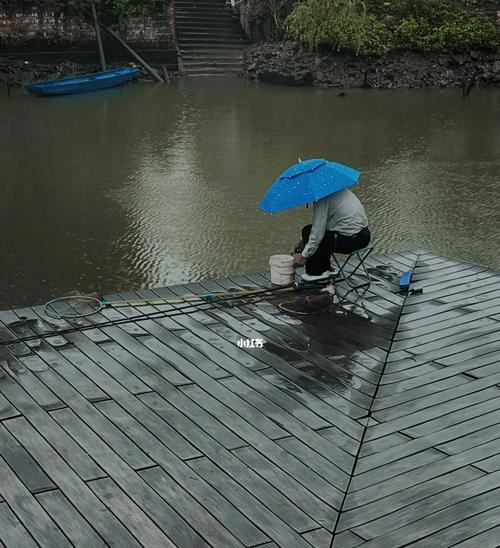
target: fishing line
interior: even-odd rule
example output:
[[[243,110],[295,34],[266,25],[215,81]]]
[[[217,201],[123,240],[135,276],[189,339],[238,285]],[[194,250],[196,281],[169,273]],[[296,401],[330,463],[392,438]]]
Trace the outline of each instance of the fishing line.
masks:
[[[103,327],[109,327],[149,319],[156,319],[164,317],[173,317],[186,314],[185,310],[194,308],[200,310],[217,309],[219,304],[236,300],[243,300],[247,304],[263,301],[266,296],[272,296],[294,290],[297,291],[317,289],[313,287],[305,288],[296,288],[292,285],[289,286],[274,288],[266,288],[254,291],[237,292],[229,292],[227,297],[218,297],[215,293],[216,298],[208,300],[201,295],[192,297],[198,297],[198,301],[191,302],[187,302],[185,306],[181,306],[171,310],[158,311],[147,313],[143,313],[123,318],[96,323],[92,323],[86,326],[75,326],[68,328],[39,334],[0,341],[0,347],[58,336],[93,329],[99,329]],[[101,310],[111,309],[115,308],[114,302],[124,306],[116,306],[116,308],[129,307],[131,306],[128,301],[109,301],[102,300],[104,305]],[[149,305],[149,301],[159,301],[158,304],[169,304],[170,297],[165,299],[156,299],[136,301],[129,301],[132,302],[140,302],[142,306]],[[183,297],[177,297],[176,300],[181,299],[182,302]],[[256,296],[258,299],[251,299]]]

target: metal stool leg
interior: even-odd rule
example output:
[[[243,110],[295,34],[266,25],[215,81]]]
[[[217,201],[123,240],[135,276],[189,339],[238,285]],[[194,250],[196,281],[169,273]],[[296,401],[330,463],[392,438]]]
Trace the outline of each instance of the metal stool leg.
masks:
[[[348,255],[345,261],[341,265],[334,252],[332,255],[336,265],[339,270],[337,276],[341,277],[341,281],[345,281],[349,288],[354,291],[363,288],[368,288],[371,284],[371,279],[366,267],[365,262],[372,251],[374,247],[370,246],[370,247],[355,251]],[[353,284],[351,280],[358,270],[361,270],[363,276],[367,281],[360,284]],[[345,268],[354,256],[358,259],[358,263],[353,270],[346,275]]]

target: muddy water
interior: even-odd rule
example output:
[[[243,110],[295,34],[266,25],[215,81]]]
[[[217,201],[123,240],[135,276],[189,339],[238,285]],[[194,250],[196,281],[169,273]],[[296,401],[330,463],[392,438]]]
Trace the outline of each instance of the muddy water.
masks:
[[[356,191],[366,205],[377,251],[424,248],[500,268],[500,91],[476,90],[466,102],[459,91],[352,91],[340,98],[335,91],[259,85],[236,79],[192,79],[166,86],[143,84],[81,96],[38,99],[17,91],[11,99],[0,95],[0,308],[37,303],[77,290],[84,292],[156,286],[265,269],[270,254],[287,252],[301,225],[307,222],[312,211],[304,208],[272,217],[255,211],[258,202],[275,177],[298,158],[324,157],[352,165],[364,172]]]

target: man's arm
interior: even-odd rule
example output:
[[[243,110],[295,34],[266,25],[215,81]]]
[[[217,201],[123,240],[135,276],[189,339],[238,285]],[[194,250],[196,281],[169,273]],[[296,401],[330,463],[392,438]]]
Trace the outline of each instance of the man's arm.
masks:
[[[328,204],[326,200],[320,200],[314,204],[314,212],[311,233],[307,244],[302,252],[302,257],[308,258],[315,253],[325,234],[328,218]]]

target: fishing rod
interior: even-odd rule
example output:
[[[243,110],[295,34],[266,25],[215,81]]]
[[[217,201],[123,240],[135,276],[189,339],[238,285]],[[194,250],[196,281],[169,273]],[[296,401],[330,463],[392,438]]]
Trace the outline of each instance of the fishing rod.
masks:
[[[257,302],[263,300],[266,295],[274,296],[294,290],[298,291],[311,288],[298,288],[290,285],[276,288],[265,288],[254,291],[228,292],[212,293],[198,296],[192,294],[187,298],[198,297],[198,301],[186,302],[186,306],[178,307],[172,310],[160,310],[97,323],[92,323],[88,325],[73,326],[69,328],[56,330],[49,332],[0,341],[0,347],[58,336],[97,328],[110,327],[127,323],[165,317],[173,317],[186,314],[185,310],[194,308],[200,310],[207,310],[218,308],[218,304],[240,299],[247,300],[257,297]],[[169,304],[174,298],[156,299],[148,299],[133,301],[108,301],[90,297],[86,297],[102,302],[102,307],[95,311],[78,316],[74,316],[73,319],[96,314],[107,308],[119,308],[133,306],[129,303],[142,303],[137,306],[149,305],[152,301],[156,301],[160,304]],[[70,298],[74,300],[75,296],[60,298],[49,302],[59,301]],[[182,302],[183,297],[175,297]],[[214,296],[208,299],[208,295]]]

